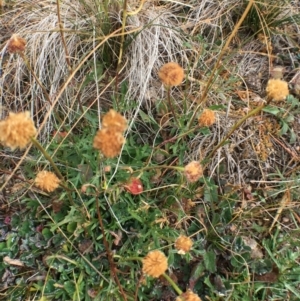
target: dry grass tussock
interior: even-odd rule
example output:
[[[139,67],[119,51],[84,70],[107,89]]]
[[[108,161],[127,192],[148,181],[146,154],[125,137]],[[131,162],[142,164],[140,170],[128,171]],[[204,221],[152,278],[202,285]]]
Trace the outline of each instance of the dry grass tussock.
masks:
[[[171,92],[177,105],[178,113],[188,113],[193,111],[218,56],[236,21],[236,16],[244,9],[239,0],[216,1],[166,1],[146,1],[142,10],[138,14],[127,17],[127,30],[140,28],[140,31],[128,37],[122,64],[122,79],[128,82],[127,102],[136,104],[131,112],[127,112],[133,123],[141,106],[145,105],[150,115],[160,99],[165,98],[165,90],[157,75],[159,69],[165,62],[176,61],[185,69],[187,82],[185,89],[175,88]],[[35,117],[39,127],[46,112],[53,109],[51,102],[56,96],[72,69],[97,45],[98,41],[111,31],[104,32],[106,27],[103,20],[103,14],[95,14],[97,3],[90,1],[75,1],[66,0],[61,2],[60,11],[64,34],[70,65],[69,65],[58,27],[57,6],[53,1],[36,1],[24,0],[7,9],[1,17],[0,31],[5,33],[1,40],[2,49],[12,33],[17,33],[27,41],[26,55],[33,70],[50,96],[50,103],[41,87],[28,71],[22,59],[14,55],[5,55],[2,63],[3,73],[1,80],[1,105],[11,111],[30,110]],[[275,64],[288,64],[282,61],[270,60],[271,54],[281,54],[283,50],[293,48],[299,34],[299,26],[294,25],[278,28],[271,41],[266,37],[269,33],[266,25],[264,34],[266,38],[260,39],[247,28],[241,28],[241,33],[231,45],[228,54],[222,62],[223,72],[214,82],[210,89],[207,102],[204,106],[219,104],[229,105],[226,115],[218,113],[218,121],[211,136],[198,136],[190,143],[191,149],[187,155],[188,159],[206,155],[218,143],[240,115],[232,101],[236,90],[256,90],[258,98],[263,97],[264,86],[269,76],[270,68]],[[270,138],[273,150],[259,160],[256,147],[262,143],[260,130],[254,120],[248,122],[232,135],[232,144],[223,148],[224,155],[219,152],[211,164],[211,171],[216,170],[221,162],[226,158],[226,168],[230,178],[235,177],[234,181],[243,182],[251,175],[264,174],[282,155],[277,143],[274,139]],[[108,73],[90,80],[87,85],[83,84],[89,74],[105,63],[104,51],[97,51],[74,75],[72,80],[60,97],[55,109],[67,122],[71,122],[79,111],[81,105],[86,106],[97,98],[99,111],[111,101],[111,93],[102,94],[103,87],[110,81],[112,75]],[[107,14],[110,24],[119,28],[122,20],[122,3],[111,1]],[[285,4],[285,15],[299,13],[299,7],[293,2]],[[44,136],[48,137],[52,130],[54,118],[50,118],[44,129]],[[250,99],[243,99],[244,112],[251,109]],[[112,56],[118,57],[118,51],[108,42]],[[293,66],[294,53],[290,52],[286,59],[290,59],[288,65]],[[116,60],[110,60],[112,66],[106,66],[106,70],[113,70]],[[240,148],[248,149],[250,154],[245,154]],[[287,39],[286,31],[295,39]],[[186,112],[182,109],[183,104],[187,105]],[[237,169],[245,165],[243,172]],[[254,84],[251,75],[256,75]],[[229,82],[229,78],[235,78],[234,82]],[[133,11],[135,5],[129,2]],[[287,70],[292,73],[294,68]]]

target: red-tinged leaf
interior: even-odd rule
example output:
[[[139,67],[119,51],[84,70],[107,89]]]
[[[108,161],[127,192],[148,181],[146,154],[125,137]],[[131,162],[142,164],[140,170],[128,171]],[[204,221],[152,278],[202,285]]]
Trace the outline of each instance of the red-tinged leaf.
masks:
[[[130,178],[127,184],[124,185],[125,190],[134,195],[137,195],[142,193],[143,191],[143,186],[141,180],[138,178]]]

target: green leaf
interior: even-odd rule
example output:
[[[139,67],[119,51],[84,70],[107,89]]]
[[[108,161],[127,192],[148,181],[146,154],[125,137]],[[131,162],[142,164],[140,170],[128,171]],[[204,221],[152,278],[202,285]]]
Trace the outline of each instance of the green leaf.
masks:
[[[290,138],[289,142],[292,144],[296,142],[297,138],[297,136],[292,128],[290,128]]]
[[[66,281],[64,284],[64,288],[67,292],[70,297],[73,298],[74,293],[76,292],[75,289],[75,284],[71,281]]]
[[[217,190],[218,186],[215,185],[212,181],[208,180],[207,181],[204,190],[204,198],[205,202],[218,202],[218,194]]]
[[[132,210],[128,209],[128,211],[130,215],[141,223],[145,223],[144,222],[139,215]]]
[[[213,105],[208,107],[210,108],[208,109],[215,110],[223,110],[227,109],[227,106],[223,105]]]
[[[157,122],[152,118],[148,115],[146,114],[141,110],[139,110],[139,114],[141,118],[144,123],[153,123],[157,124]]]
[[[280,111],[277,107],[269,106],[269,105],[263,108],[263,110],[264,112],[269,113],[276,116],[279,115],[277,114],[281,112]]]
[[[70,222],[67,226],[67,231],[70,233],[76,232],[75,231],[77,227],[77,223],[75,222]]]
[[[205,266],[203,263],[204,262],[198,262],[194,268],[193,268],[191,273],[189,282],[195,282],[202,276],[204,272],[206,267]]]
[[[294,116],[290,114],[289,114],[284,118],[285,122],[289,123],[294,122]]]
[[[42,231],[42,233],[45,239],[48,240],[51,238],[52,238],[53,234],[48,228],[44,228]]]
[[[285,121],[281,120],[282,127],[281,127],[279,135],[281,136],[285,134],[286,134],[289,129],[289,127],[287,123]]]
[[[211,132],[209,128],[207,127],[202,127],[201,129],[200,127],[200,132],[204,135],[206,136],[211,134]]]
[[[292,286],[289,284],[285,282],[285,287],[295,295],[298,299],[299,301],[300,299],[300,292],[296,290],[294,286]]]
[[[209,250],[204,255],[204,263],[206,268],[209,272],[214,273],[216,270],[216,256],[214,252],[215,251]]]

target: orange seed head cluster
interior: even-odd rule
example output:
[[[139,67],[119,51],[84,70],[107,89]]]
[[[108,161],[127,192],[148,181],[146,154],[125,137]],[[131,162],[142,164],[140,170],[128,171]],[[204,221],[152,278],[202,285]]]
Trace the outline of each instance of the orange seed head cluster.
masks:
[[[26,41],[22,38],[15,34],[14,33],[8,42],[7,47],[7,51],[11,53],[17,53],[24,52],[26,45]]]
[[[203,169],[201,165],[198,161],[192,161],[184,167],[184,173],[188,181],[192,183],[198,181],[198,179],[202,177],[203,173]]]
[[[56,189],[58,188],[60,181],[58,177],[53,173],[48,171],[42,171],[38,173],[34,181],[35,182],[35,186],[47,192],[52,192]]]
[[[109,112],[104,115],[102,119],[102,124],[103,128],[108,128],[116,130],[114,131],[124,132],[127,128],[127,120],[120,114],[114,110],[110,108]]]
[[[177,86],[181,84],[184,78],[184,71],[182,67],[178,64],[174,62],[169,62],[161,67],[158,73],[158,75],[163,84],[168,87],[175,86]]]
[[[26,111],[27,112],[15,113],[10,112],[8,117],[4,120],[0,121],[0,141],[3,145],[8,147],[13,150],[17,148],[24,149],[30,142],[32,137],[36,136],[37,131],[34,125],[33,121],[30,117],[30,112]]]
[[[215,114],[215,112],[209,109],[205,109],[201,114],[198,119],[198,122],[200,127],[206,126],[210,126],[214,124],[216,119]]]
[[[93,142],[93,147],[101,151],[106,158],[112,158],[118,156],[124,143],[125,143],[125,138],[123,137],[123,133],[127,127],[127,122],[125,118],[112,109],[102,117],[102,124],[103,128],[97,132]]]
[[[117,156],[120,152],[123,144],[124,144],[125,140],[123,136],[120,132],[117,132],[112,129],[106,128],[99,130],[94,138],[93,147],[101,151],[105,157],[109,158],[113,158]]]
[[[186,291],[186,292],[181,294],[180,296],[176,298],[176,301],[201,301],[201,299],[198,295],[194,293],[190,290]]]
[[[167,258],[161,251],[156,250],[150,252],[144,257],[142,261],[143,265],[142,269],[144,273],[155,278],[157,278],[163,274],[164,274],[168,267]]]
[[[280,79],[270,79],[268,82],[266,89],[267,94],[268,98],[273,100],[276,101],[281,101],[285,100],[289,93],[288,83],[287,82]]]
[[[182,235],[180,236],[179,236],[175,242],[175,247],[178,251],[179,254],[183,254],[183,255],[187,252],[189,252],[193,244],[193,242],[189,237]]]

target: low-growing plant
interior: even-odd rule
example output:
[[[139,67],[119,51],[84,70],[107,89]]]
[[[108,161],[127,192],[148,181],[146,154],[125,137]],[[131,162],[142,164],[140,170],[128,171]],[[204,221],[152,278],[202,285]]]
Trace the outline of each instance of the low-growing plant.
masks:
[[[219,53],[217,57],[213,54],[204,62],[202,56],[195,56],[188,67],[166,59],[161,69],[153,70],[161,88],[154,85],[154,106],[127,98],[131,85],[122,72],[127,42],[124,36],[133,33],[132,44],[145,28],[126,28],[135,17],[139,17],[150,3],[141,0],[136,8],[130,1],[123,1],[123,12],[119,1],[88,2],[80,1],[91,12],[95,5],[99,10],[97,17],[103,31],[102,40],[75,64],[67,64],[65,77],[55,96],[51,95],[26,56],[26,40],[16,34],[6,43],[10,52],[23,60],[34,83],[40,87],[50,109],[33,117],[29,111],[15,112],[3,107],[5,117],[0,122],[0,141],[7,159],[0,162],[0,169],[6,173],[1,179],[0,252],[1,298],[8,300],[172,300],[180,301],[224,300],[280,300],[300,298],[299,268],[295,262],[299,261],[299,206],[296,201],[299,190],[299,173],[297,149],[289,150],[282,159],[271,142],[289,143],[294,146],[298,141],[296,125],[300,99],[291,95],[286,81],[280,80],[266,87],[266,96],[257,103],[235,102],[232,85],[238,81],[225,69],[233,55],[228,53],[241,25],[248,22],[260,4],[250,1],[227,41],[216,42],[211,49]],[[78,89],[67,111],[57,104],[75,85]],[[199,80],[188,76],[193,61],[198,66],[206,66],[207,73]],[[80,93],[95,81],[96,87],[89,103],[80,102]],[[79,86],[73,81],[85,62],[91,72],[82,77],[82,82]],[[120,20],[114,32],[109,28],[111,16],[115,16],[112,8],[118,11]],[[51,115],[54,125],[46,138],[41,134]],[[156,8],[163,13],[178,2],[166,1]],[[257,141],[266,143],[267,155],[262,158],[258,152]],[[225,100],[221,103],[210,100],[216,90]],[[188,6],[179,10],[181,21],[185,19],[182,14],[194,9]],[[116,42],[112,48],[117,54],[110,54],[108,48],[110,38]],[[66,42],[64,28],[59,23],[62,44]],[[101,62],[96,60],[97,49],[106,57]],[[270,127],[270,123],[280,121],[279,131]],[[110,99],[105,105],[100,105],[101,96]],[[70,60],[66,43],[64,47],[66,61]],[[190,46],[195,48],[195,35],[190,41]],[[272,139],[265,139],[266,133],[272,133]],[[225,87],[214,87],[221,82],[226,83]],[[160,49],[162,55],[170,50]],[[71,111],[74,119],[67,119]],[[205,49],[203,55],[210,51]]]

